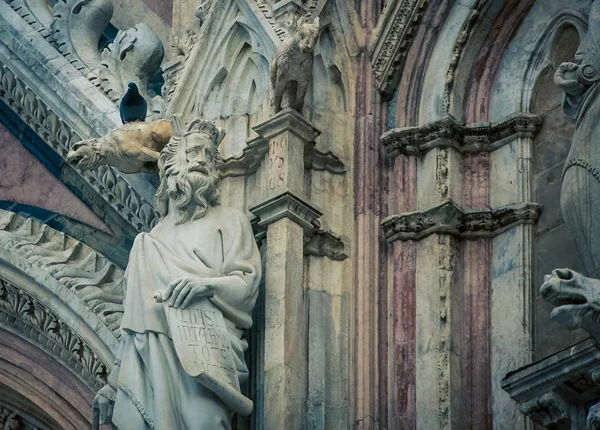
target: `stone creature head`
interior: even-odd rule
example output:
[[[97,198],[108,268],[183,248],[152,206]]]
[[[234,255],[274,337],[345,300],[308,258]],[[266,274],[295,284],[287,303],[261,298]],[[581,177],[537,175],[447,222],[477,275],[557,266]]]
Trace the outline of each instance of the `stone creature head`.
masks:
[[[102,144],[102,139],[96,138],[85,140],[73,144],[67,156],[67,162],[83,170],[93,170],[104,164],[107,157],[107,146]]]
[[[545,281],[541,288],[542,297],[556,307],[551,314],[552,319],[571,330],[582,328],[588,331],[593,336],[597,335],[595,328],[600,320],[600,280],[589,278],[569,269],[557,269],[545,277]]]
[[[293,38],[299,49],[303,52],[308,53],[313,51],[318,36],[320,21],[318,16],[311,22],[304,16],[297,21],[296,31],[294,33]]]
[[[111,131],[105,136],[81,141],[74,144],[68,153],[67,162],[82,170],[93,170],[102,165],[110,165],[125,173],[151,172],[156,173],[159,153],[165,146],[172,135],[171,126],[167,120],[156,120],[158,121],[129,123]]]
[[[218,167],[222,162],[218,147],[225,134],[211,122],[197,119],[184,126],[182,118],[178,115],[173,117],[171,123],[173,131],[173,136],[165,148],[161,152],[158,163],[160,178],[160,183],[156,194],[157,198],[157,209],[163,219],[171,209],[179,211],[177,224],[201,218],[210,206],[217,205],[220,194],[220,177],[218,171]]]

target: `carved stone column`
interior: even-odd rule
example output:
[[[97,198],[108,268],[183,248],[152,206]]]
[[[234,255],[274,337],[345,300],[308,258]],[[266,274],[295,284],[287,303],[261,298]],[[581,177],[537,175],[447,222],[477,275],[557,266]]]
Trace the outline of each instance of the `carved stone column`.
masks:
[[[496,400],[499,392],[505,394],[493,382],[499,368],[517,357],[519,353],[507,347],[490,355],[490,339],[499,343],[503,335],[516,337],[521,343],[522,334],[515,326],[524,320],[517,315],[522,306],[510,315],[508,322],[498,321],[506,316],[489,298],[493,292],[497,301],[506,296],[495,288],[500,280],[491,257],[506,248],[502,242],[509,240],[512,247],[521,247],[521,237],[531,231],[530,225],[538,219],[541,206],[529,200],[530,194],[526,183],[510,176],[520,187],[517,193],[508,192],[499,199],[500,190],[490,189],[490,163],[494,172],[508,176],[516,169],[528,176],[530,157],[525,148],[518,152],[519,158],[510,164],[497,158],[516,142],[530,140],[542,120],[530,114],[515,114],[498,123],[464,125],[449,115],[424,126],[390,130],[380,138],[389,157],[400,154],[417,157],[417,180],[416,211],[387,217],[382,223],[383,232],[390,243],[399,240],[416,241],[416,316],[415,321],[416,429],[430,430],[474,428],[492,428],[491,411],[501,417],[510,416],[505,422],[516,428],[524,428],[512,418],[515,412],[498,407],[505,399]],[[525,277],[530,266],[524,260],[514,271],[515,276]],[[511,292],[526,287],[512,278]],[[521,297],[527,297],[528,291],[520,291]]]
[[[314,140],[320,133],[298,113],[287,108],[255,128],[256,132],[269,142],[269,151],[267,156],[268,198],[249,210],[260,219],[259,225],[267,228],[267,264],[265,276],[265,298],[264,429],[305,429],[306,418],[307,379],[307,310],[304,286],[304,246],[305,234],[313,234],[317,220],[321,213],[304,198],[304,154],[314,146]]]

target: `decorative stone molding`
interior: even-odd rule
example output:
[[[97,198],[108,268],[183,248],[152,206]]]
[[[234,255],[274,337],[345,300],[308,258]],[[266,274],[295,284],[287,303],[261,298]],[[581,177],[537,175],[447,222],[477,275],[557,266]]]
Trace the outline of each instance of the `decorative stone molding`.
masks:
[[[468,17],[466,18],[455,42],[450,59],[450,63],[447,72],[446,70],[444,93],[442,107],[442,113],[445,115],[449,113],[450,107],[450,97],[452,92],[456,77],[455,75],[465,47],[468,41],[470,35],[479,19],[482,7],[488,2],[485,0],[476,0],[475,5],[471,7]]]
[[[505,377],[502,381],[502,387],[520,406],[521,412],[530,417],[536,422],[544,426],[563,424],[574,426],[566,428],[584,428],[585,422],[586,408],[589,404],[600,400],[600,387],[596,376],[600,370],[600,351],[591,338],[539,361],[509,373]]]
[[[372,35],[372,43],[369,49],[372,55],[373,71],[376,85],[379,91],[386,96],[391,97],[400,78],[404,64],[415,30],[419,23],[429,2],[428,0],[399,0],[386,3],[378,24]]]
[[[33,28],[45,38],[47,39],[51,38],[50,26],[51,26],[53,17],[47,5],[46,0],[8,0],[7,2],[14,11]]]
[[[0,278],[0,325],[24,337],[74,371],[92,390],[97,390],[106,384],[108,373],[108,366],[101,361],[91,348],[62,320],[41,302],[35,299],[16,286]]]
[[[387,241],[391,243],[397,240],[420,240],[434,233],[443,233],[452,235],[460,238],[493,237],[519,224],[535,223],[541,212],[541,206],[536,203],[519,203],[492,209],[464,209],[450,199],[448,199],[440,205],[423,212],[415,212],[387,217],[382,222],[382,227]]]
[[[58,0],[54,6],[54,17],[51,25],[52,35],[60,52],[80,71],[85,74],[92,70],[99,65],[101,60],[98,46],[100,38],[113,15],[113,5],[112,0]]]
[[[27,124],[65,160],[70,148],[75,143],[83,139],[65,122],[30,88],[11,70],[6,65],[0,64],[0,98]],[[153,205],[147,201],[124,179],[120,173],[107,166],[102,166],[94,171],[78,171],[79,175],[129,224],[137,231],[143,230],[149,231],[156,221]]]
[[[278,220],[286,217],[291,219],[301,226],[308,235],[312,235],[319,226],[318,218],[323,214],[318,209],[289,192],[283,192],[249,209],[252,213],[260,219],[258,225],[264,227]]]
[[[93,249],[62,233],[29,218],[24,218],[12,212],[0,210],[0,247],[18,255],[33,266],[39,267],[69,289],[111,330],[115,337],[120,337],[120,324],[123,313],[123,298],[124,272],[113,263]]]
[[[497,123],[489,123],[465,125],[450,115],[446,115],[439,120],[421,126],[393,129],[381,135],[381,141],[385,148],[386,154],[390,157],[394,157],[400,154],[413,155],[421,155],[434,148],[453,148],[461,153],[491,152],[501,147],[517,137],[534,137],[542,123],[542,117],[528,113],[516,113]]]

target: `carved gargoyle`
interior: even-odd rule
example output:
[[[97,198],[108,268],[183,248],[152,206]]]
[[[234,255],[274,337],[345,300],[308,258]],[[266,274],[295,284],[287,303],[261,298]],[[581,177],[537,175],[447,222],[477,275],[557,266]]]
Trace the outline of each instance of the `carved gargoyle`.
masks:
[[[312,77],[314,54],[314,48],[319,32],[319,18],[317,17],[311,22],[302,16],[297,23],[296,30],[292,36],[280,44],[276,52],[276,56],[271,65],[271,83],[273,94],[271,106],[273,115],[282,110],[283,95],[287,93],[287,104],[297,111],[302,112],[307,89]]]
[[[541,288],[542,298],[556,306],[551,315],[551,319],[572,330],[582,328],[589,332],[594,338],[600,340],[600,294],[600,280],[586,277],[569,269],[554,269],[551,275],[546,275],[544,283]]]
[[[157,120],[150,122],[135,122],[125,124],[119,128],[111,131],[104,137],[88,139],[74,144],[68,154],[66,161],[83,170],[92,170],[102,165],[110,165],[125,173],[151,172],[158,173],[157,163],[159,155],[172,136],[172,130],[170,122],[166,120]]]

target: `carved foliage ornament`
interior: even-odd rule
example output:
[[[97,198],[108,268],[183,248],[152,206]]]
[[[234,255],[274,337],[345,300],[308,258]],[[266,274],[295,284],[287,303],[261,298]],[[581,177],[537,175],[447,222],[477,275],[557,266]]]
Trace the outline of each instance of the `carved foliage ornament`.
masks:
[[[424,212],[415,212],[387,217],[382,222],[382,227],[387,240],[391,242],[398,240],[420,240],[434,233],[447,233],[461,238],[482,237],[493,237],[516,225],[536,222],[541,212],[541,206],[536,203],[520,203],[493,209],[471,209],[465,210],[449,198],[440,205]]]
[[[466,125],[460,122],[450,115],[446,115],[441,119],[421,126],[393,129],[381,135],[381,141],[388,156],[394,157],[400,154],[415,155],[420,155],[434,148],[453,148],[462,153],[489,152],[497,149],[516,137],[532,137],[539,129],[542,123],[542,118],[536,115],[525,113],[516,113],[497,123],[490,123]]]
[[[428,0],[399,0],[387,2],[374,33],[374,42],[370,48],[373,60],[373,71],[377,87],[384,95],[391,96],[399,80],[407,53],[412,41],[413,34],[429,2]]]
[[[91,389],[97,389],[106,384],[108,374],[106,364],[102,362],[89,346],[63,321],[46,307],[43,303],[35,299],[16,286],[0,278],[0,324],[28,339],[37,346],[44,350],[71,369],[75,370]]]

